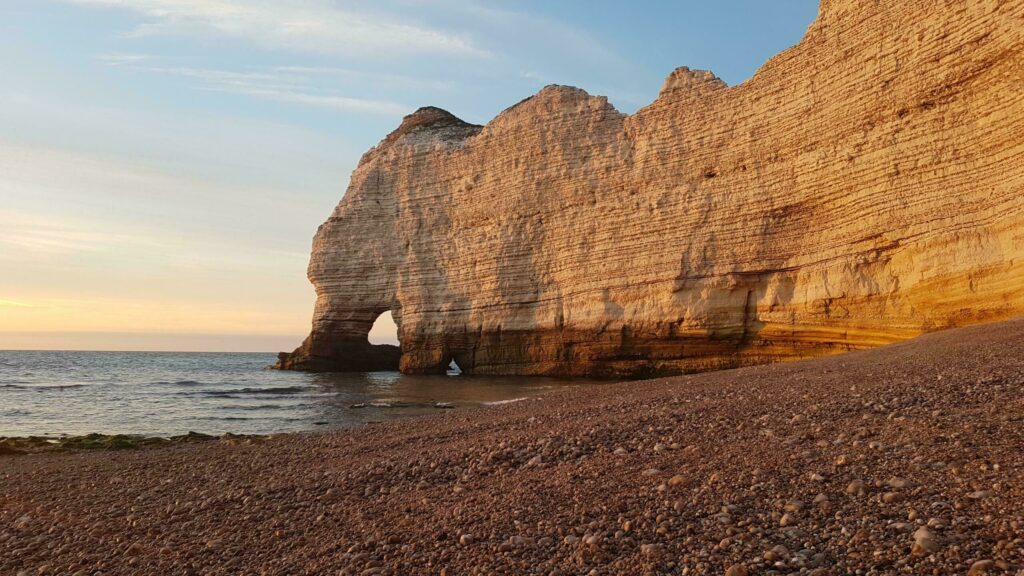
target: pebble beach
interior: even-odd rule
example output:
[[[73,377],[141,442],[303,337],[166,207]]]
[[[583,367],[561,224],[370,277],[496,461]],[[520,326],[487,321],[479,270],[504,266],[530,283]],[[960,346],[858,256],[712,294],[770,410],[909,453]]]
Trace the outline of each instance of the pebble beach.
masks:
[[[333,431],[176,443],[132,450],[56,452],[0,455],[0,574],[15,576],[157,574],[209,575],[714,574],[733,576],[764,574],[1023,574],[1024,552],[1024,320],[935,333],[890,347],[802,362],[586,388],[560,389],[520,402]]]

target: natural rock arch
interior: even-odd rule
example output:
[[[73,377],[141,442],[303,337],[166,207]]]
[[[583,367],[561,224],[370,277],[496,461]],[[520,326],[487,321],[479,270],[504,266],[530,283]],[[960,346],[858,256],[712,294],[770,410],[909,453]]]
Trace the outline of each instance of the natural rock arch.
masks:
[[[311,335],[295,353],[281,355],[281,368],[361,370],[366,332],[378,312],[391,308],[400,327],[402,372],[443,372],[452,357],[467,374],[650,376],[810,357],[889,343],[932,330],[1024,314],[1024,60],[1024,0],[974,2],[826,0],[801,43],[769,60],[751,80],[731,88],[709,73],[680,68],[671,74],[657,100],[630,116],[618,112],[604,99],[570,87],[550,86],[482,126],[471,126],[439,108],[421,108],[363,157],[340,204],[315,237],[308,275],[318,294]]]
[[[356,372],[391,371],[400,369],[402,352],[400,346],[389,344],[372,344],[369,340],[369,333],[376,320],[381,316],[392,311],[385,308],[377,311],[368,311],[364,313],[350,312],[342,318],[335,318],[331,324],[333,337],[329,339],[308,337],[302,347],[305,352],[301,365],[296,363],[297,357],[293,354],[283,353],[279,354],[277,368],[284,369],[298,369],[314,371],[341,371]]]

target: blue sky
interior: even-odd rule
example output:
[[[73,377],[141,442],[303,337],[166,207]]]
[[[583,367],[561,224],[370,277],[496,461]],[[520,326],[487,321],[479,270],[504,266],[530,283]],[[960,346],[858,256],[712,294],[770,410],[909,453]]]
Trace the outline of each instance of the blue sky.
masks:
[[[0,5],[0,79],[0,267],[0,348],[199,349],[277,350],[294,348],[308,328],[314,294],[304,276],[311,236],[342,195],[359,155],[398,125],[403,115],[425,105],[440,106],[471,122],[484,123],[506,107],[553,83],[574,85],[608,97],[617,108],[630,113],[653,100],[670,70],[680,65],[712,70],[731,85],[747,80],[767,58],[797,42],[817,13],[816,0],[739,0],[659,2],[387,0],[372,2],[332,0],[4,0]],[[374,337],[387,340],[386,325]]]

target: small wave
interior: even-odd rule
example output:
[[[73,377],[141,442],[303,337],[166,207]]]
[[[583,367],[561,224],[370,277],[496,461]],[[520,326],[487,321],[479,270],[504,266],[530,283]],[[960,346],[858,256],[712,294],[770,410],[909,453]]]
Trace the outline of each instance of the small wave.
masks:
[[[237,416],[213,416],[211,417],[207,417],[201,418],[202,420],[225,421],[240,421],[253,420],[256,418]]]
[[[257,388],[244,388],[238,391],[239,393],[258,394],[287,394],[307,392],[311,390],[310,388],[299,386],[293,386],[289,387],[279,387]]]
[[[372,402],[368,402],[352,404],[348,407],[353,408],[410,408],[434,406],[434,404],[430,403],[393,402],[381,401],[374,401]]]
[[[311,388],[296,386],[282,387],[250,388],[209,390],[194,392],[187,392],[182,394],[208,396],[212,397],[235,398],[245,395],[278,395],[297,394],[305,392],[310,392]]]
[[[310,420],[304,417],[286,417],[282,416],[278,417],[268,417],[264,418],[260,417],[230,416],[210,416],[197,418],[197,420],[210,421],[243,421],[286,422],[305,422]]]
[[[291,409],[308,406],[308,404],[292,405],[266,404],[260,404],[262,405],[248,406],[230,406],[230,409],[235,410],[270,410]]]
[[[30,388],[40,390],[61,390],[82,388],[88,386],[84,384],[69,384],[67,385],[60,385],[38,386],[34,386]]]
[[[187,392],[180,393],[181,395],[192,396],[198,395],[207,397],[216,398],[225,398],[229,399],[238,398],[242,398],[242,396],[226,391],[215,391],[207,391],[195,393]]]
[[[484,402],[483,405],[488,406],[493,406],[509,404],[518,402],[523,401],[529,399],[526,397],[520,397],[516,398],[503,400]]]
[[[0,388],[7,389],[33,390],[42,391],[55,390],[59,391],[64,390],[82,388],[88,385],[83,384],[49,385],[32,385],[10,384],[2,384]]]
[[[189,387],[206,385],[203,383],[198,381],[190,380],[180,380],[178,381],[157,381],[152,383],[153,385],[166,386]]]

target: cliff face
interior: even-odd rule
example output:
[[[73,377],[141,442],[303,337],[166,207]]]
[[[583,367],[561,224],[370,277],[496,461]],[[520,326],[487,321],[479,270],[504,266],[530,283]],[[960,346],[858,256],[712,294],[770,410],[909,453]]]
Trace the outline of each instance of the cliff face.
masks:
[[[507,110],[484,127],[469,125],[438,109],[421,109],[363,157],[343,200],[316,235],[308,274],[318,293],[312,332],[301,347],[278,363],[283,368],[344,370],[394,367],[398,353],[368,346],[365,336],[378,314],[390,310],[399,326],[403,372],[442,372],[452,358],[469,373],[637,376],[692,371],[808,357],[893,342],[925,331],[1024,314],[1024,0],[908,1],[827,0],[801,43],[769,60],[753,79],[730,88],[709,73],[677,69],[654,102],[630,117],[579,89],[553,86]]]

